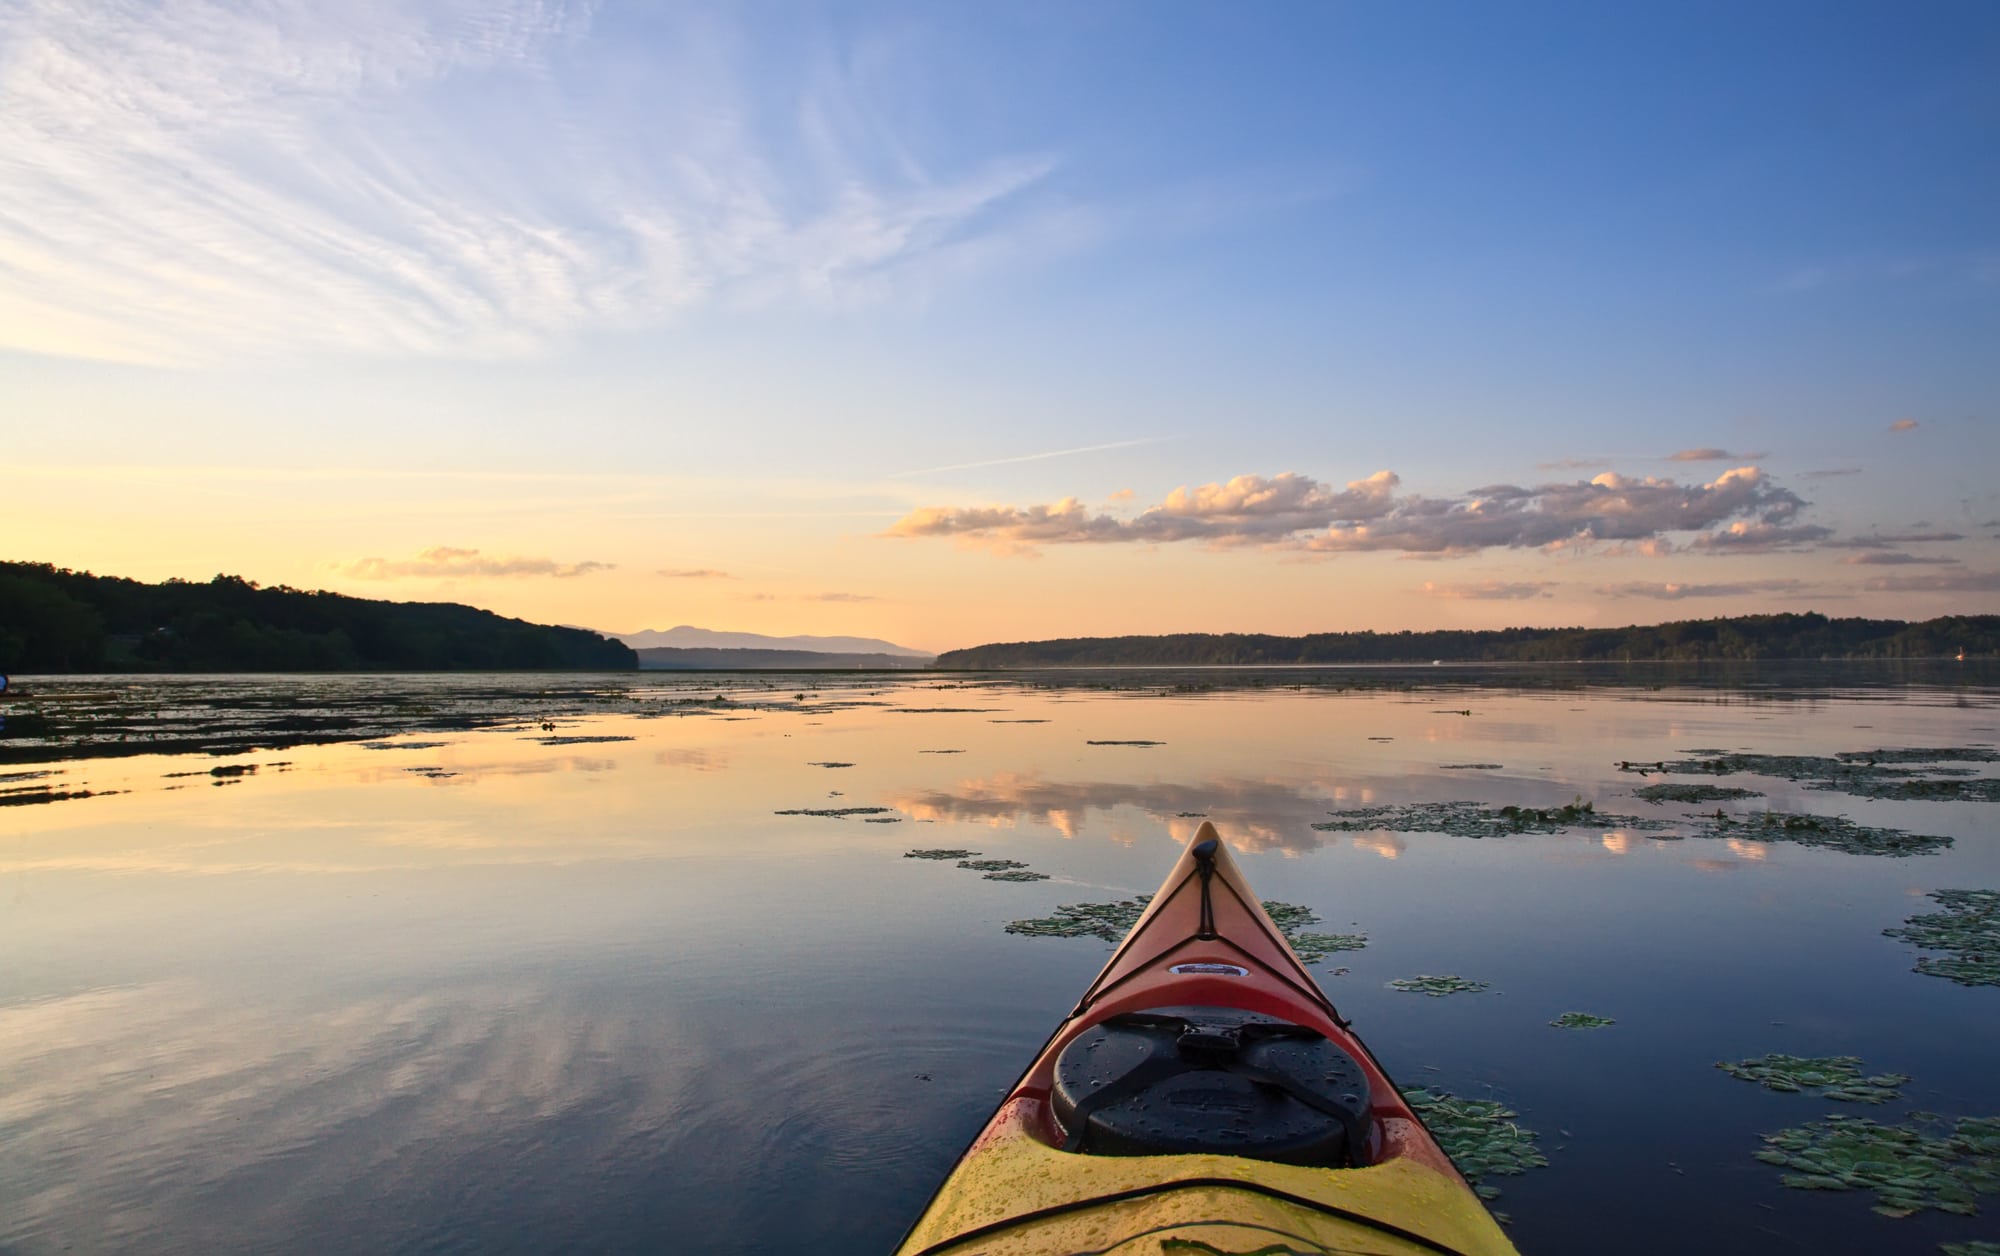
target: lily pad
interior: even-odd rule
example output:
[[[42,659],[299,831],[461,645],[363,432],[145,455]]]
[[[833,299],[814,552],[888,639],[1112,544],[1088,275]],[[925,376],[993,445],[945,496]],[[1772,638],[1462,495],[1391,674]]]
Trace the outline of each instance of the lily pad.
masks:
[[[1006,933],[1038,937],[1096,937],[1114,945],[1133,927],[1150,902],[1151,895],[1141,895],[1134,898],[1112,902],[1070,904],[1060,906],[1048,917],[1012,921],[1005,926]]]
[[[1387,983],[1390,988],[1405,992],[1420,993],[1430,997],[1443,997],[1458,993],[1474,993],[1486,990],[1490,983],[1452,975],[1420,975],[1412,978],[1394,979]]]
[[[1582,1012],[1567,1012],[1550,1022],[1550,1026],[1568,1029],[1585,1029],[1607,1027],[1616,1023],[1615,1019]]]
[[[2000,985],[2000,891],[1945,889],[1927,895],[1944,910],[1912,916],[1902,926],[1883,930],[1886,936],[1902,939],[1923,949],[1945,952],[1942,956],[1919,956],[1914,967],[1915,972],[1942,977],[1965,986]]]
[[[1955,844],[1953,837],[1915,834],[1898,829],[1857,824],[1845,817],[1766,811],[1735,817],[1719,811],[1702,819],[1703,828],[1697,836],[1769,843],[1788,843],[1861,855],[1896,857],[1936,853]]]
[[[1674,802],[1694,804],[1762,796],[1759,792],[1745,788],[1700,784],[1663,783],[1635,789],[1634,795],[1642,800],[1654,803]]]
[[[1312,828],[1323,831],[1360,832],[1382,830],[1402,832],[1434,832],[1476,839],[1519,834],[1556,833],[1580,827],[1608,830],[1661,831],[1671,827],[1666,821],[1598,812],[1593,804],[1579,798],[1570,803],[1546,809],[1510,805],[1497,807],[1464,801],[1388,805],[1333,812],[1334,820],[1312,823]]]
[[[1863,1077],[1861,1060],[1856,1056],[1802,1057],[1777,1053],[1738,1062],[1717,1062],[1716,1067],[1741,1080],[1754,1082],[1775,1091],[1804,1093],[1817,1089],[1824,1098],[1847,1102],[1882,1104],[1902,1096],[1898,1088],[1912,1080],[1905,1074],[1885,1074]]]
[[[986,880],[1009,882],[1031,882],[1051,879],[1048,874],[1022,869],[1010,869],[985,872],[982,878]]]
[[[993,872],[1024,868],[1028,866],[1025,862],[1006,859],[970,859],[958,861],[957,867],[984,872]]]
[[[863,806],[861,807],[792,809],[776,811],[772,814],[783,816],[809,816],[831,818],[843,818],[856,815],[876,815],[889,813],[893,808],[877,806]]]
[[[1493,1199],[1501,1192],[1483,1178],[1518,1175],[1549,1163],[1536,1144],[1537,1134],[1516,1124],[1517,1113],[1496,1100],[1469,1099],[1442,1092],[1413,1087],[1402,1094],[1447,1155],[1483,1199]]]
[[[1876,1213],[1901,1218],[1929,1208],[1965,1216],[1976,1215],[1978,1195],[2000,1193],[2000,1118],[1961,1118],[1947,1132],[1938,1121],[1915,1113],[1905,1124],[1887,1125],[1865,1118],[1842,1115],[1764,1136],[1764,1147],[1755,1154],[1759,1160],[1793,1170],[1780,1179],[1787,1188],[1814,1190],[1873,1190],[1877,1196]]]
[[[1798,782],[1809,790],[1839,792],[1865,798],[1897,800],[2000,801],[2000,777],[1975,776],[1972,769],[1938,766],[1947,763],[1983,763],[2000,761],[2000,752],[1987,747],[1948,747],[1944,748],[1884,749],[1840,753],[1834,756],[1772,755],[1729,752],[1652,764],[1619,764],[1621,770],[1687,775],[1759,775]]]
[[[959,860],[978,855],[980,853],[969,849],[951,848],[928,848],[924,849],[914,849],[905,853],[903,857],[928,860]]]

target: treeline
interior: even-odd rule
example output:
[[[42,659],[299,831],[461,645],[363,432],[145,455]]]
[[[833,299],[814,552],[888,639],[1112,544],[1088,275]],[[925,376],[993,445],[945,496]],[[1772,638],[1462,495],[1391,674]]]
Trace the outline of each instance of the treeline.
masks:
[[[1607,629],[1563,628],[1512,628],[1492,631],[1354,632],[1287,637],[1258,634],[1184,634],[1071,639],[986,645],[945,652],[933,664],[940,669],[978,669],[1118,665],[1222,665],[1463,662],[1671,661],[1789,659],[1927,658],[2000,654],[2000,616],[1949,616],[1919,623],[1824,616],[1812,613],[1748,616]]]
[[[110,671],[571,670],[636,669],[636,654],[622,643],[583,629],[542,626],[453,603],[394,603],[280,586],[266,588],[237,576],[218,575],[206,583],[172,580],[158,584],[78,572],[38,563],[0,562],[0,672],[39,673]]]

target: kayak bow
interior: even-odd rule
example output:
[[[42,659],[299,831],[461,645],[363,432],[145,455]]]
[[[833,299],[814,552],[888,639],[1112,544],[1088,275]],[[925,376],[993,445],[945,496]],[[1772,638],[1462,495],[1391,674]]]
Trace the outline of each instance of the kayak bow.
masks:
[[[1211,824],[1204,822],[1145,912],[949,1175],[899,1249],[899,1256],[1048,1256],[1363,1253],[1373,1256],[1514,1256],[1513,1245],[1310,975],[1260,905]]]

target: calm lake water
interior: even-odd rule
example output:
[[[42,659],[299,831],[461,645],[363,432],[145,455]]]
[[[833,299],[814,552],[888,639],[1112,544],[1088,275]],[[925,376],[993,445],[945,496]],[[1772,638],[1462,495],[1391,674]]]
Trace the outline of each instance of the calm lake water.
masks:
[[[1883,935],[1945,888],[2000,889],[2000,802],[1873,799],[1775,776],[1644,776],[1618,768],[1706,751],[1803,755],[2000,743],[2000,692],[1983,673],[1803,672],[1715,677],[1423,669],[1399,672],[804,679],[707,676],[21,679],[0,710],[0,910],[0,1252],[380,1251],[878,1253],[889,1249],[1111,948],[1095,940],[1009,936],[1007,921],[1152,891],[1201,817],[1216,823],[1261,895],[1314,908],[1327,931],[1366,932],[1368,947],[1316,964],[1323,985],[1400,1083],[1504,1100],[1539,1137],[1550,1167],[1495,1181],[1516,1242],[1528,1253],[1936,1253],[1939,1242],[2000,1237],[2000,1195],[1974,1216],[1876,1216],[1869,1193],[1791,1191],[1755,1156],[1761,1135],[1847,1110],[1879,1120],[2000,1115],[2000,991],[1913,973],[1914,946]],[[1582,797],[1604,812],[1671,822],[1663,832],[1589,820],[1558,833],[1473,839],[1440,832],[1314,830],[1340,809],[1452,800],[1549,808]],[[1697,833],[1716,808],[1829,815],[1953,840],[1937,852],[1893,857]],[[1765,1090],[1713,1066],[1770,1052],[1861,1056],[1865,1071],[1910,1074],[1903,1098],[1878,1109]],[[952,846],[1023,862],[1049,880],[1006,884],[905,850]],[[1633,797],[1661,780],[1743,786],[1762,796],[1689,807]],[[1487,992],[1430,999],[1385,985],[1421,973],[1489,981]],[[1568,1010],[1616,1018],[1607,1030],[1550,1028]],[[777,811],[885,807],[842,819]]]

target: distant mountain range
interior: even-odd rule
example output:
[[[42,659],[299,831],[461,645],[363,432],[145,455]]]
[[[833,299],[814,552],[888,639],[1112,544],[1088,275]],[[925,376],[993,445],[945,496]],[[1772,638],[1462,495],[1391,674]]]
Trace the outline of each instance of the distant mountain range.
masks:
[[[880,653],[860,653],[796,650],[729,648],[718,649],[654,647],[636,650],[642,670],[912,670],[928,667],[931,657]]]
[[[777,637],[745,632],[724,632],[682,625],[669,629],[605,634],[638,650],[662,649],[693,650],[746,650],[893,656],[908,659],[929,660],[932,656],[929,652],[902,646],[880,639],[839,636],[815,636],[805,635]]]

